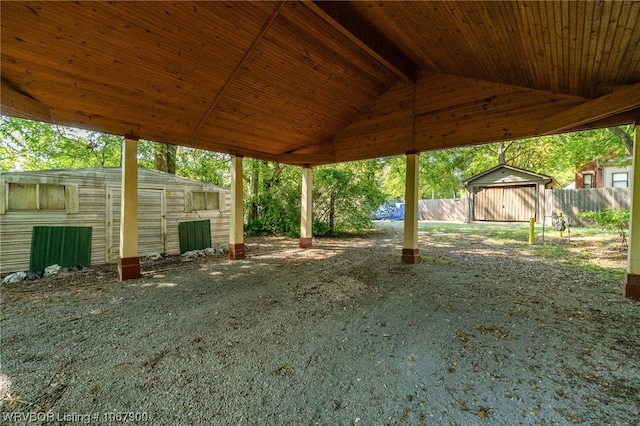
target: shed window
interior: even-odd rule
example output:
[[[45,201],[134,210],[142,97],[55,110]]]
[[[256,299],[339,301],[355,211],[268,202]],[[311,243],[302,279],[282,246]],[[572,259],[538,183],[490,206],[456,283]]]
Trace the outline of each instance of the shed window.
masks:
[[[612,187],[627,187],[629,186],[628,181],[628,174],[627,172],[623,172],[621,173],[613,173],[612,176]]]
[[[583,188],[586,189],[592,189],[593,187],[593,175],[591,174],[585,174],[583,177]]]
[[[216,192],[192,192],[192,198],[193,208],[196,210],[219,210],[219,194]]]
[[[39,210],[65,210],[65,187],[62,185],[40,184],[39,187]]]
[[[7,188],[8,192],[7,197],[7,210],[12,211],[31,211],[36,210],[59,211],[63,211],[67,208],[68,200],[72,194],[78,191],[72,191],[64,185],[50,184],[9,183]]]
[[[37,184],[32,184],[10,183],[8,190],[8,210],[37,210]]]

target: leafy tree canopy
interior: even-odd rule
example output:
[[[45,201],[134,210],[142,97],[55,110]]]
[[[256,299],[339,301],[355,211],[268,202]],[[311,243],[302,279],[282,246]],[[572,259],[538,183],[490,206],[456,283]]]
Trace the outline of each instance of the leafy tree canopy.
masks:
[[[631,125],[617,128],[604,129],[451,149],[423,152],[420,156],[419,194],[421,198],[443,198],[460,197],[465,193],[461,181],[502,163],[553,176],[562,187],[573,181],[576,172],[590,161],[604,161],[629,154],[633,144]],[[374,159],[313,168],[314,229],[317,234],[332,234],[370,226],[370,214],[385,200],[404,200],[406,160],[404,156]],[[32,121],[0,116],[0,170],[33,170],[119,166],[121,161],[122,137]],[[245,159],[247,233],[299,235],[301,168],[259,160]],[[143,141],[138,141],[138,164],[148,168],[157,168],[189,178],[226,186],[230,185],[230,155]]]

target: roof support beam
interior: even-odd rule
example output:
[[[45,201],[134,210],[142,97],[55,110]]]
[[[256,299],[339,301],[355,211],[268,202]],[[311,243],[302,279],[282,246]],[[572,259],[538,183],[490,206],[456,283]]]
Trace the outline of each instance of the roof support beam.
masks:
[[[0,91],[1,95],[1,114],[6,115],[42,121],[50,121],[50,111],[48,107],[37,100],[31,97],[21,93],[14,89],[13,85],[3,78],[1,81],[1,87]]]
[[[542,119],[538,129],[538,134],[542,135],[546,134],[559,133],[585,124],[617,115],[640,107],[640,82],[630,86],[584,103],[580,105]]]
[[[227,80],[222,88],[218,93],[214,100],[197,125],[190,137],[190,141],[193,142],[206,121],[217,106],[246,63],[248,59],[252,56],[254,51],[259,43],[263,38],[277,17],[284,6],[286,2],[282,1],[277,4],[269,19],[262,27],[260,32],[253,41],[251,45],[247,50],[243,57]]]
[[[276,156],[275,161],[287,164],[308,165],[308,166],[325,164],[336,163],[336,158],[335,154],[327,153],[321,153],[301,154],[291,153],[289,154],[283,154]]]
[[[374,57],[388,69],[403,79],[415,82],[416,78],[417,67],[408,57],[401,53],[400,49],[360,15],[348,2],[332,1],[307,1],[303,3],[335,28]]]

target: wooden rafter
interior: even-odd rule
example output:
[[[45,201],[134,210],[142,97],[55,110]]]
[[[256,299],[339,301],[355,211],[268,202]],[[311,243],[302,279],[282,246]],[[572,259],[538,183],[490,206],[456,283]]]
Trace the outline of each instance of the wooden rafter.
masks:
[[[336,158],[335,154],[326,153],[328,154],[321,153],[317,154],[298,154],[293,153],[289,154],[281,154],[276,157],[276,161],[287,164],[302,164],[309,165],[330,164],[336,162]]]
[[[371,25],[349,4],[345,2],[305,1],[304,4],[363,49],[401,78],[415,82],[417,66],[407,57],[387,38]]]
[[[258,44],[263,38],[281,11],[285,4],[285,1],[280,1],[269,18],[263,26],[260,32],[256,37],[251,45],[247,50],[242,59],[235,68],[233,72],[227,80],[221,90],[217,94],[214,100],[197,125],[190,138],[190,142],[194,140],[206,121],[217,106],[220,101],[234,81],[248,60],[252,55]]]
[[[35,99],[19,92],[7,81],[3,78],[1,81],[1,113],[4,115],[11,115],[23,118],[45,121],[50,121],[50,111],[48,107]]]
[[[538,130],[538,134],[546,134],[557,133],[596,121],[617,115],[640,107],[640,83],[635,84],[584,103],[580,105],[542,119]]]

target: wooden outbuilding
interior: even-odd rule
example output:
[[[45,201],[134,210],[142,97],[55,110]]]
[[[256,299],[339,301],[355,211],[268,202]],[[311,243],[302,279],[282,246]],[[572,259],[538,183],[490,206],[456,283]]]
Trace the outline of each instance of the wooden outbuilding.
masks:
[[[532,217],[537,222],[542,222],[544,214],[545,189],[555,189],[559,187],[553,177],[523,169],[503,164],[487,170],[464,181],[467,196],[466,211],[466,222],[479,221],[520,222],[528,222]]]
[[[91,228],[90,264],[116,263],[119,257],[122,168],[109,168],[56,170],[0,173],[0,273],[29,269],[34,227],[80,227]],[[229,238],[231,197],[229,189],[161,172],[138,167],[138,255],[145,258],[149,253],[180,254],[179,223],[195,221],[209,221],[211,245],[226,246]]]

